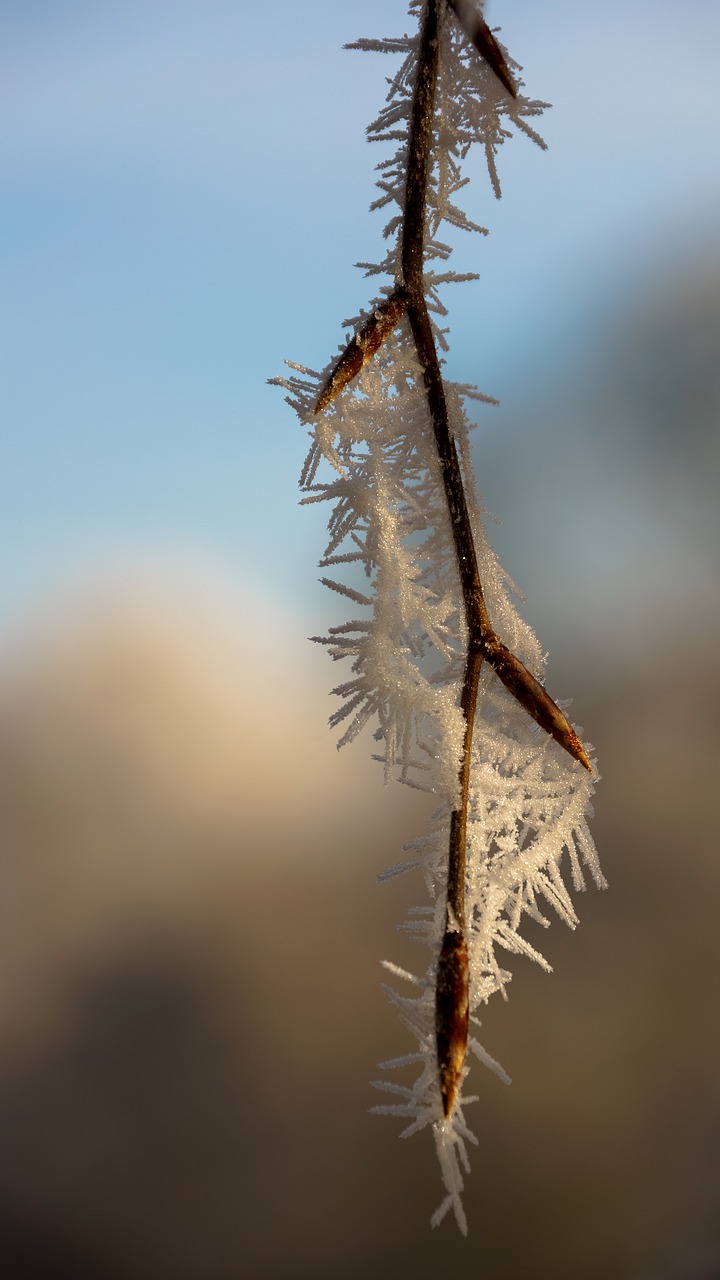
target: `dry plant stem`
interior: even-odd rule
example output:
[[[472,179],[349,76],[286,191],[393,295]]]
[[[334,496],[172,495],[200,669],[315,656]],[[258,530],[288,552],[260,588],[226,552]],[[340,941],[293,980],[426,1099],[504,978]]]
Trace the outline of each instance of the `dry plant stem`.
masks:
[[[445,11],[445,0],[428,0],[423,23],[409,137],[405,205],[402,234],[402,281],[409,296],[408,316],[424,378],[453,535],[464,602],[469,639],[461,703],[466,725],[459,779],[459,805],[451,815],[445,931],[438,961],[435,1023],[439,1079],[444,1115],[450,1116],[460,1082],[467,1048],[469,1000],[469,975],[466,939],[465,900],[467,816],[472,737],[482,654],[472,638],[479,622],[481,633],[490,629],[457,451],[450,429],[444,387],[425,296],[423,274],[426,197],[429,173],[435,93],[439,64],[441,22]]]
[[[468,635],[461,704],[466,726],[459,772],[458,802],[450,817],[446,919],[436,978],[436,1035],[439,1081],[445,1117],[450,1116],[461,1080],[467,1045],[469,1004],[465,906],[467,823],[472,741],[482,660],[489,661],[502,683],[541,727],[589,771],[590,765],[582,744],[563,714],[538,681],[496,635],[486,607],[459,458],[450,427],[446,397],[425,292],[423,275],[427,188],[430,176],[435,94],[439,67],[442,24],[447,12],[448,0],[428,0],[423,15],[408,144],[407,174],[401,233],[401,270],[393,295],[376,309],[348,345],[321,389],[314,411],[319,412],[348,384],[406,313],[422,370],[455,548]],[[516,90],[499,46],[481,17],[463,0],[449,1],[469,38],[513,97]]]

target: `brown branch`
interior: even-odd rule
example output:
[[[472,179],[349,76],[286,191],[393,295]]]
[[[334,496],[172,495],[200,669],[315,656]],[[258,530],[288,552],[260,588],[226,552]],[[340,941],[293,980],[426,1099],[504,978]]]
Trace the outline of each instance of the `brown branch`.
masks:
[[[408,315],[425,382],[456,553],[469,637],[461,704],[467,727],[459,773],[459,803],[451,815],[448,866],[448,887],[445,930],[438,963],[436,986],[436,1037],[440,1091],[445,1115],[450,1116],[460,1083],[467,1044],[469,999],[465,907],[466,847],[472,741],[481,664],[486,657],[505,686],[536,721],[589,770],[590,766],[583,748],[566,718],[536,679],[496,636],[487,611],[458,455],[450,427],[443,381],[425,297],[423,273],[426,200],[429,174],[435,89],[438,75],[441,26],[445,8],[444,0],[428,0],[424,13],[410,127],[406,189],[402,233],[402,282],[409,296]],[[486,27],[488,40],[477,46],[501,79],[505,62],[493,37]]]
[[[450,819],[446,918],[436,977],[435,1023],[439,1084],[445,1116],[451,1115],[463,1071],[468,1036],[469,994],[465,904],[467,826],[473,734],[482,662],[486,659],[510,693],[539,725],[589,771],[591,766],[580,741],[564,715],[539,682],[496,635],[487,610],[458,453],[451,430],[442,375],[426,299],[423,273],[427,192],[430,174],[434,108],[443,22],[448,2],[479,52],[511,94],[517,93],[501,51],[483,19],[466,0],[426,0],[421,27],[417,74],[410,119],[406,185],[401,224],[401,266],[396,290],[387,303],[381,305],[354,337],[332,371],[318,397],[315,413],[325,407],[377,350],[403,314],[407,314],[424,381],[453,538],[468,633],[468,646],[461,698],[465,734],[458,778],[458,800]]]

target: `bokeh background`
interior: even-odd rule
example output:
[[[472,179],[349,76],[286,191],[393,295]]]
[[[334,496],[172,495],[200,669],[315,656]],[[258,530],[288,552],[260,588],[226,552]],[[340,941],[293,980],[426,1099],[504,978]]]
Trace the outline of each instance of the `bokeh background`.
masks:
[[[325,725],[334,670],[305,637],[321,629],[329,606],[316,582],[324,513],[295,505],[304,437],[278,391],[264,385],[287,357],[322,367],[369,290],[353,262],[379,256],[381,218],[367,214],[376,159],[362,132],[379,107],[389,62],[341,51],[346,40],[407,29],[401,2],[253,5],[222,0],[0,0],[0,1134],[0,1272],[5,1280],[286,1280],[453,1275],[454,1280],[716,1280],[720,1275],[720,859],[718,850],[720,277],[720,8],[715,2],[496,0],[489,6],[535,95],[555,103],[544,124],[548,154],[517,138],[500,161],[504,201],[495,203],[478,156],[468,206],[492,236],[460,242],[456,265],[483,277],[452,295],[450,374],[500,398],[500,409],[483,409],[474,441],[479,482],[502,559],[528,596],[525,609],[550,653],[549,681],[598,749],[602,770],[594,831],[611,889],[585,895],[575,936],[557,923],[541,941],[555,975],[517,963],[508,1002],[488,1006],[483,1041],[515,1079],[510,1089],[477,1070],[468,1242],[447,1222],[431,1235],[426,1222],[442,1194],[428,1134],[401,1145],[392,1122],[368,1117],[377,1062],[409,1047],[380,990],[379,957],[420,963],[395,926],[424,890],[408,877],[379,888],[374,879],[427,819],[422,797],[383,788],[366,741],[337,756]]]

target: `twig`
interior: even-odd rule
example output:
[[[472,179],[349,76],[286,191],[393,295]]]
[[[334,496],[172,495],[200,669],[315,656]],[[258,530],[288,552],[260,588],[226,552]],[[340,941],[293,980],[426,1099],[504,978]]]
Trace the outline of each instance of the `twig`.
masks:
[[[445,1116],[451,1114],[461,1079],[467,1046],[469,997],[465,907],[467,823],[473,733],[482,661],[487,660],[505,687],[545,731],[588,770],[592,768],[582,745],[567,719],[536,678],[496,635],[486,605],[459,458],[450,426],[444,386],[426,298],[423,274],[427,193],[430,174],[434,108],[443,24],[449,3],[467,35],[509,93],[517,94],[503,55],[487,25],[468,0],[427,0],[423,14],[409,133],[406,184],[401,223],[401,266],[394,293],[386,303],[380,304],[356,334],[334,366],[316,401],[315,413],[322,411],[362,368],[406,314],[422,371],[454,543],[468,635],[461,703],[466,729],[459,772],[459,803],[451,814],[448,861],[448,884],[445,929],[437,966],[435,1020],[439,1083]]]

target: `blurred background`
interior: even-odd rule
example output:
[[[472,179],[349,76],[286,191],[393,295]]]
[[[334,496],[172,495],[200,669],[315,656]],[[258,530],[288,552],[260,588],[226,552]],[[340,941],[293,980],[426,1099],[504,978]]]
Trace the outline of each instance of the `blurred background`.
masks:
[[[326,512],[295,505],[304,436],[278,391],[264,385],[287,357],[321,368],[370,294],[354,263],[381,253],[381,217],[367,215],[377,154],[363,139],[395,60],[342,52],[344,41],[408,29],[401,2],[247,5],[222,0],[0,1],[0,1133],[0,1274],[8,1280],[237,1280],[433,1277],[498,1280],[716,1280],[720,1275],[720,1072],[717,787],[720,344],[720,9],[713,0],[578,4],[571,0],[493,0],[486,10],[525,69],[528,92],[555,104],[543,123],[549,154],[515,138],[499,161],[505,199],[495,203],[479,156],[469,166],[468,210],[492,235],[460,242],[456,268],[481,271],[481,283],[451,293],[451,375],[501,399],[480,414],[474,443],[480,491],[494,517],[493,539],[550,654],[549,681],[598,750],[603,775],[593,829],[611,889],[580,900],[581,928],[572,937],[558,921],[541,941],[554,976],[517,961],[509,1001],[488,1006],[482,1040],[515,1079],[510,1090],[477,1068],[468,1241],[448,1221],[432,1234],[427,1221],[442,1194],[429,1135],[399,1144],[393,1122],[368,1116],[377,1061],[410,1048],[380,989],[379,958],[424,964],[394,927],[424,892],[409,876],[379,888],[374,879],[427,820],[423,798],[383,788],[366,740],[338,756],[325,724],[337,671],[304,638],[321,630],[330,608],[316,579]]]

